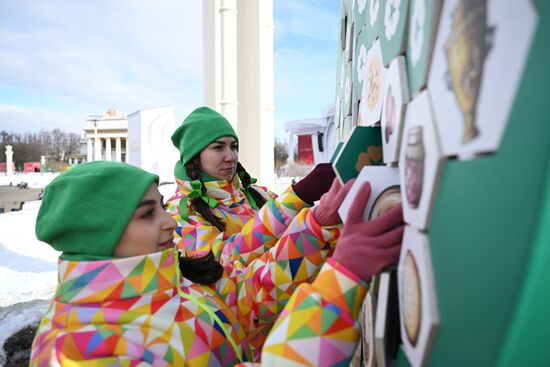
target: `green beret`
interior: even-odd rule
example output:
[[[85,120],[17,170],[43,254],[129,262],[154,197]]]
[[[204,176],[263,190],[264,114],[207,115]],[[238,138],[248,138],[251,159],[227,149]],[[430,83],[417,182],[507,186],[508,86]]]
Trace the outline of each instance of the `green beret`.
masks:
[[[118,162],[96,161],[79,165],[70,169],[53,180],[45,189],[36,223],[36,235],[38,239],[47,243],[57,250],[62,252],[61,257],[68,260],[97,260],[111,258],[116,246],[144,195],[153,183],[158,183],[158,177],[132,165]]]
[[[221,137],[230,136],[234,138],[238,141],[238,138],[233,128],[226,118],[222,115],[208,107],[199,107],[189,114],[182,123],[176,130],[171,137],[173,143],[180,153],[180,161],[176,163],[175,173],[176,177],[180,176],[176,173],[181,170],[186,163],[199,153],[212,142]]]

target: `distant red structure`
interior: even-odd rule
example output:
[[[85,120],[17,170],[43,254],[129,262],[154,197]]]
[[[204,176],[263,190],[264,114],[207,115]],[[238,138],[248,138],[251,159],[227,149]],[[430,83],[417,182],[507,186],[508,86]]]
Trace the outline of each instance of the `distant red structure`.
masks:
[[[298,135],[298,154],[297,161],[302,164],[309,164],[309,165],[314,163],[314,157],[313,153],[312,136],[310,135]]]
[[[40,162],[25,162],[24,165],[24,171],[25,173],[40,172]]]
[[[6,172],[7,170],[7,163],[5,162],[0,162],[0,172]],[[15,172],[15,165],[12,161],[12,171]]]

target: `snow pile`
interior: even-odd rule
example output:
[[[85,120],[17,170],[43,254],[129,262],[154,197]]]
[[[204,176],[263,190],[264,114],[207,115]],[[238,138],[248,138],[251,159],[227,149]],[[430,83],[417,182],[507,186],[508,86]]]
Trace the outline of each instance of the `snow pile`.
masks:
[[[56,251],[48,245],[36,239],[35,232],[35,223],[39,207],[35,204],[30,209],[0,214],[0,277],[2,284],[0,291],[0,307],[5,307],[15,303],[38,299],[51,299],[57,283],[57,262],[60,252]]]
[[[0,174],[0,186],[5,185],[10,185],[15,186],[22,182],[26,182],[29,188],[43,188],[59,175],[59,173],[16,173],[12,175]]]

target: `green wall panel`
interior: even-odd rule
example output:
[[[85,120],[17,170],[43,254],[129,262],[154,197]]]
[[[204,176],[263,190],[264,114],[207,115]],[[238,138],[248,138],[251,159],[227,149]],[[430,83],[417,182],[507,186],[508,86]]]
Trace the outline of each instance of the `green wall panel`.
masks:
[[[550,55],[550,2],[541,2],[539,9],[539,22],[524,75],[498,153],[470,161],[446,161],[429,234],[441,323],[429,364],[436,366],[492,366],[501,363],[507,365],[536,365],[544,360],[550,365],[550,347],[536,348],[542,341],[532,341],[539,336],[537,320],[548,325],[550,308],[544,308],[536,302],[548,301],[550,287],[540,284],[543,276],[548,280],[549,269],[542,266],[533,271],[532,265],[538,258],[535,254],[547,257],[549,243],[541,244],[547,230],[540,222],[545,196],[549,183],[547,179],[550,150],[550,71],[547,66]],[[519,343],[531,346],[529,355],[523,357]],[[536,283],[534,290],[528,288]]]

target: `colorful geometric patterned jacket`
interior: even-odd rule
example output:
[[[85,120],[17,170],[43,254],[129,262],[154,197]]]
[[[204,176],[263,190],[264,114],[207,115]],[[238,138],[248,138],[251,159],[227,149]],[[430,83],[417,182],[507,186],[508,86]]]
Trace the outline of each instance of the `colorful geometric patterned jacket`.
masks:
[[[290,186],[279,198],[265,188],[254,186],[266,199],[271,197],[258,212],[252,208],[242,189],[239,177],[236,175],[232,182],[223,181],[204,181],[208,196],[216,200],[219,205],[211,211],[217,216],[223,219],[226,224],[224,233],[206,220],[190,206],[190,201],[188,197],[192,191],[191,181],[176,179],[177,187],[176,193],[167,202],[167,210],[178,223],[175,233],[178,249],[189,256],[212,249],[214,254],[222,264],[240,264],[239,266],[246,266],[277,244],[281,236],[295,216],[303,209],[310,206],[298,197]],[[254,360],[258,360],[263,344],[272,325],[272,322],[264,322],[251,329],[249,336],[250,343],[254,356]],[[180,206],[185,202],[187,221],[180,216]],[[314,241],[315,247],[323,246],[312,236],[309,241]],[[307,222],[302,222],[297,229],[307,226]],[[278,312],[283,308],[279,305]],[[271,311],[271,315],[277,314]]]
[[[232,182],[222,181],[204,181],[208,197],[215,199],[218,204],[215,208],[211,209],[212,213],[223,220],[226,229],[222,232],[203,217],[191,207],[191,201],[188,197],[192,191],[191,181],[176,179],[177,187],[176,193],[166,202],[167,211],[178,223],[175,233],[178,249],[188,255],[192,255],[212,249],[215,256],[223,262],[230,262],[237,260],[246,264],[262,255],[268,249],[274,246],[285,229],[300,210],[310,206],[301,200],[290,187],[279,198],[264,187],[252,185],[268,202],[258,211],[253,208],[241,188],[240,178],[236,175]],[[186,220],[180,214],[180,203],[185,203],[187,213]]]
[[[325,261],[340,233],[337,227],[320,227],[313,217],[313,212],[307,209],[300,212],[289,224],[277,244],[247,265],[238,260],[224,262],[224,276],[212,286],[202,286],[183,279],[179,285],[174,253],[170,250],[154,254],[112,260],[83,262],[59,261],[59,285],[53,302],[43,319],[33,345],[31,360],[32,366],[57,365],[101,366],[110,365],[132,366],[147,364],[158,366],[170,365],[179,366],[232,366],[239,362],[238,354],[243,360],[254,361],[251,335],[274,322],[299,284],[303,282],[311,282]]]
[[[367,290],[367,284],[350,271],[332,259],[328,259],[312,284],[306,283],[300,285],[284,308],[270,332],[263,348],[261,366],[349,366],[356,347],[360,338],[360,326],[357,320],[360,308]],[[252,366],[252,363],[244,363],[239,366]]]

